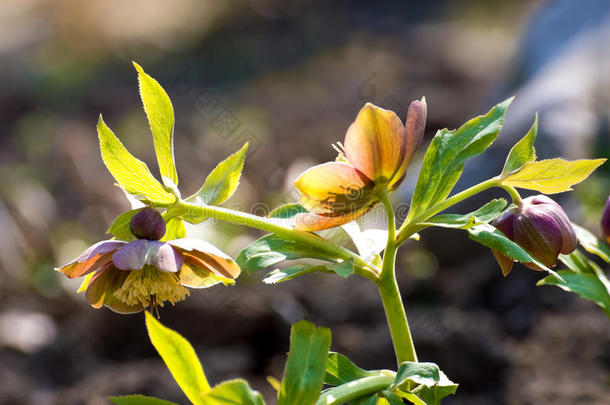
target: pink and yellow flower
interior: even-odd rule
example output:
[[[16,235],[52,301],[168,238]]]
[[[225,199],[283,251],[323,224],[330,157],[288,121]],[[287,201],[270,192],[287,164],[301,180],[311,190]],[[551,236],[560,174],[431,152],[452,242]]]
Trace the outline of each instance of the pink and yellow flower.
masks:
[[[86,290],[87,301],[95,308],[106,306],[118,313],[137,313],[148,307],[163,306],[166,300],[173,304],[184,299],[189,293],[185,287],[204,288],[220,283],[230,284],[239,275],[240,270],[237,264],[228,256],[212,245],[204,241],[185,238],[162,242],[158,240],[165,234],[165,224],[159,213],[151,208],[145,208],[132,218],[130,225],[131,231],[138,239],[130,242],[115,240],[107,240],[96,243],[71,262],[57,269],[70,279],[89,275],[81,289]]]
[[[317,165],[303,172],[297,179],[294,184],[301,194],[300,204],[310,212],[296,216],[296,228],[308,231],[327,229],[350,222],[367,212],[378,203],[380,191],[391,192],[397,189],[404,179],[406,171],[423,136],[427,112],[425,98],[412,102],[409,108],[405,125],[395,113],[367,103],[361,110],[347,131],[344,144],[339,143],[335,148],[339,153],[336,161]]]

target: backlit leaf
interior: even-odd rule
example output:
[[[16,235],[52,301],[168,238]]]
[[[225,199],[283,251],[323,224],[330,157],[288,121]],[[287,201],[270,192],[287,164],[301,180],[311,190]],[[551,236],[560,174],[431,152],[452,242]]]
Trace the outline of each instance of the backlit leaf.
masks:
[[[116,405],[177,405],[176,403],[152,397],[141,395],[127,395],[125,396],[119,396],[107,397],[111,402]]]
[[[203,400],[206,405],[264,405],[265,403],[262,396],[259,392],[252,390],[246,381],[241,379],[237,379],[233,380],[225,381],[213,387],[208,393],[203,396]]]
[[[105,123],[100,115],[97,128],[100,144],[102,158],[107,168],[119,185],[123,187],[125,191],[133,195],[158,203],[171,203],[175,201],[175,196],[165,190],[163,186],[151,173],[145,163],[139,160],[129,153],[125,147]]]
[[[105,233],[112,234],[117,240],[130,241],[136,239],[131,232],[130,227],[130,222],[134,215],[141,211],[141,207],[140,209],[136,209],[125,212],[115,218],[113,222],[109,228]]]
[[[202,398],[202,396],[210,391],[210,387],[201,365],[193,348],[186,339],[176,332],[164,326],[146,310],[146,324],[151,342],[158,352],[176,381],[185,394],[192,403],[196,405],[208,405]]]
[[[439,131],[432,141],[425,154],[423,164],[411,202],[411,209],[407,217],[407,222],[422,213],[436,203],[447,197],[460,177],[466,160],[483,152],[496,138],[503,125],[506,111],[512,100],[512,98],[499,104],[490,110],[486,115],[477,117],[469,121],[458,129],[453,131],[445,129]]]
[[[278,405],[312,405],[316,403],[322,389],[331,337],[331,333],[329,329],[321,327],[316,328],[313,324],[306,321],[300,321],[291,327],[290,349],[278,397]]]
[[[567,161],[559,158],[544,160],[527,162],[520,170],[506,175],[501,178],[501,184],[510,186],[538,191],[546,194],[550,194],[568,191],[572,190],[571,186],[585,180],[595,169],[606,161],[606,159],[586,159],[571,161]]]
[[[528,132],[518,143],[514,145],[509,154],[506,161],[501,175],[503,176],[522,167],[528,162],[533,161],[536,159],[534,144],[537,135],[538,127],[538,117],[537,114],[534,123]]]
[[[326,266],[314,266],[301,264],[297,264],[283,269],[277,269],[269,272],[263,280],[264,283],[269,284],[274,284],[294,279],[303,275],[308,274],[315,272],[319,272],[332,273]]]
[[[160,171],[163,181],[166,186],[175,186],[179,183],[175,165],[173,142],[174,124],[174,112],[171,100],[159,83],[145,72],[137,63],[132,62],[138,73],[140,94],[153,136],[154,146]]]
[[[575,224],[572,224],[579,242],[588,252],[594,254],[598,256],[608,263],[610,263],[610,246],[604,242],[599,240],[595,235],[586,229]]]
[[[464,215],[456,214],[445,214],[437,215],[419,224],[421,225],[436,226],[451,228],[464,228],[473,223],[473,218],[476,218],[477,222],[488,222],[494,219],[501,214],[508,202],[505,199],[500,198],[491,201],[475,211]]]

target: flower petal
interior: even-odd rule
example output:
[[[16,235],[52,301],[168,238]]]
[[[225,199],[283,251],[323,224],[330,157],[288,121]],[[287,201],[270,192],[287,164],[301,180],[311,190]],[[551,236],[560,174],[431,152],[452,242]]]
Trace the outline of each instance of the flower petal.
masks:
[[[164,272],[177,272],[182,266],[183,262],[183,258],[181,254],[175,250],[172,246],[165,242],[154,241],[142,239],[138,239],[129,243],[115,252],[112,258],[115,266],[121,270],[140,270],[145,265],[151,265]]]
[[[300,204],[308,210],[317,214],[339,214],[353,212],[370,202],[373,195],[374,184],[362,173],[349,164],[341,162],[330,162],[312,167],[301,174],[294,183],[301,195]]]
[[[337,227],[349,223],[360,217],[374,207],[377,203],[377,200],[358,210],[353,212],[337,216],[325,215],[321,215],[313,213],[303,213],[295,215],[295,229],[299,230],[312,232]]]
[[[79,277],[100,269],[111,261],[113,252],[126,244],[126,242],[113,240],[107,240],[96,243],[86,250],[78,257],[69,263],[61,267],[56,269],[71,279]]]
[[[360,111],[356,119],[347,130],[344,146],[347,159],[353,166],[363,173],[370,179],[376,182],[392,180],[402,164],[406,151],[407,143],[404,134],[404,127],[399,117],[393,112],[367,103]]]
[[[395,174],[390,183],[389,187],[390,191],[395,190],[402,182],[406,174],[407,168],[410,164],[413,156],[421,143],[424,135],[427,113],[427,105],[426,105],[425,97],[420,100],[416,100],[411,103],[409,107],[404,129],[404,136],[406,140],[406,147],[404,157],[402,158],[400,167]]]
[[[187,238],[172,240],[167,242],[182,253],[186,262],[190,263],[191,268],[194,264],[207,269],[214,274],[223,278],[234,279],[238,277],[241,271],[239,267],[232,258],[211,244],[201,240]]]
[[[562,235],[559,226],[555,220],[545,212],[537,212],[533,210],[529,210],[526,215],[522,212],[516,215],[513,228],[514,232],[514,241],[522,247],[534,257],[548,267],[553,267],[556,263],[562,244]],[[538,270],[537,266],[533,265],[528,267]]]
[[[144,307],[140,305],[127,305],[116,298],[114,294],[122,285],[129,274],[129,272],[116,269],[113,265],[108,265],[96,273],[91,280],[86,291],[86,297],[89,303],[95,308],[99,308],[105,305],[114,311],[122,314],[135,313],[142,311]]]
[[[178,274],[179,282],[184,286],[192,288],[206,288],[221,283],[228,284],[232,284],[234,283],[233,279],[219,276],[209,271],[207,267],[202,266],[196,261],[189,259],[188,255],[186,255],[184,264]]]

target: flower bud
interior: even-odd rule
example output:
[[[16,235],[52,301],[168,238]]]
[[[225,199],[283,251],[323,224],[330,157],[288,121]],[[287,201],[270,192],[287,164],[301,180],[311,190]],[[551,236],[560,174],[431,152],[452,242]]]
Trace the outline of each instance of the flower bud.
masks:
[[[575,250],[577,243],[576,235],[569,219],[563,209],[549,197],[542,195],[525,198],[519,207],[507,211],[493,221],[492,224],[508,238],[518,244],[532,256],[548,267],[554,266],[560,253],[568,254]],[[512,260],[496,251],[492,251],[502,269],[504,275],[508,274],[512,267]],[[524,263],[527,267],[537,270],[542,270],[533,263]]]
[[[130,222],[130,229],[132,234],[139,239],[160,240],[165,235],[166,227],[164,220],[157,210],[148,207],[143,209],[133,216]]]
[[[601,222],[602,232],[605,238],[606,242],[606,243],[610,244],[610,196],[609,196],[606,202],[605,208],[602,217]]]

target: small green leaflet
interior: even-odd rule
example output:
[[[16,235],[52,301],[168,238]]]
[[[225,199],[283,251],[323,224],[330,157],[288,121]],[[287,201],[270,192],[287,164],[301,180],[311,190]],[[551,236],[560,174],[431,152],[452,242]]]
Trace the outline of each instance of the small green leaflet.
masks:
[[[176,403],[152,397],[141,395],[127,395],[125,396],[119,396],[107,397],[111,402],[116,405],[177,405]]]
[[[321,327],[317,328],[313,324],[306,321],[300,321],[291,327],[290,349],[278,397],[278,405],[312,405],[316,403],[322,389],[331,337],[331,333],[329,329]]]
[[[174,150],[173,145],[174,121],[174,112],[171,100],[159,83],[153,78],[144,72],[141,66],[134,62],[132,62],[138,73],[139,88],[143,106],[147,116],[153,137],[154,146],[160,171],[163,181],[166,186],[177,186],[178,182],[178,178],[175,166]]]
[[[164,326],[147,311],[145,312],[146,324],[151,342],[160,355],[179,386],[191,402],[196,405],[208,405],[201,397],[210,391],[210,387],[201,365],[193,348],[186,339],[176,332]]]
[[[430,144],[424,157],[424,161],[412,199],[411,206],[407,219],[409,221],[448,196],[461,175],[466,160],[479,154],[486,150],[496,138],[504,122],[506,111],[513,99],[510,98],[491,109],[486,115],[477,117],[469,121],[458,129],[454,131],[444,129],[439,131]]]
[[[422,403],[426,405],[440,405],[441,399],[449,395],[454,394],[457,389],[458,385],[447,378],[447,377],[439,368],[436,364],[423,362],[403,362],[397,372],[393,386],[395,394],[402,396],[416,404]],[[419,386],[410,392],[403,388],[409,380]],[[418,401],[411,396],[416,394]]]
[[[297,277],[315,272],[333,273],[325,266],[314,266],[302,264],[298,264],[282,269],[276,269],[268,273],[263,280],[264,283],[269,284],[274,284],[291,280]]]
[[[505,199],[499,198],[501,199],[494,199],[475,211],[464,215],[456,214],[443,214],[435,216],[422,223],[418,225],[435,226],[464,229],[477,222],[488,222],[494,219],[501,214],[508,202]]]
[[[559,193],[572,190],[572,185],[579,183],[584,180],[598,167],[604,163],[607,159],[585,159],[569,161],[559,158],[527,162],[522,168],[515,172],[508,173],[500,178],[501,184],[525,189],[535,190],[547,194]]]
[[[232,196],[238,187],[249,143],[245,143],[242,148],[221,162],[210,172],[203,185],[195,194],[187,198],[186,201],[191,202],[202,203],[208,205],[218,205],[225,201]]]
[[[304,213],[309,212],[298,203],[288,203],[290,204],[285,204],[278,207],[272,210],[268,215],[268,217],[273,218],[288,219],[293,217],[300,213]]]
[[[505,163],[501,176],[504,176],[511,172],[519,169],[527,163],[536,159],[534,144],[537,136],[538,126],[538,116],[537,113],[534,123],[528,132],[518,143],[514,145],[509,154]]]
[[[225,381],[213,387],[208,393],[203,396],[203,402],[207,405],[264,405],[265,403],[262,396],[259,392],[252,390],[246,381],[242,379],[237,379],[233,380]]]
[[[143,208],[139,208],[125,212],[115,218],[113,222],[106,232],[106,233],[111,234],[118,240],[128,241],[135,240],[135,236],[132,235],[130,228],[130,222],[132,217],[139,212]]]
[[[352,381],[371,376],[380,375],[382,371],[366,371],[356,365],[344,355],[334,352],[329,352],[326,368],[326,375],[323,383],[333,386],[338,386]]]
[[[107,168],[119,185],[123,187],[125,191],[133,195],[149,200],[154,203],[162,203],[166,204],[175,202],[176,196],[166,191],[163,186],[151,173],[145,163],[139,160],[129,153],[125,147],[105,123],[100,115],[97,128],[100,144],[102,158]]]
[[[601,241],[592,233],[586,229],[577,225],[573,223],[572,224],[579,242],[584,248],[587,251],[598,256],[608,263],[610,263],[610,247],[605,242]]]

